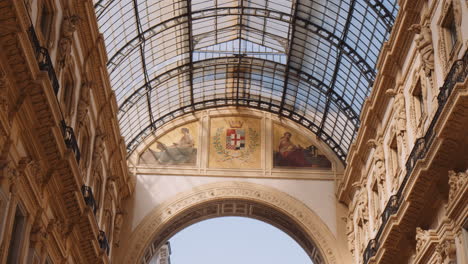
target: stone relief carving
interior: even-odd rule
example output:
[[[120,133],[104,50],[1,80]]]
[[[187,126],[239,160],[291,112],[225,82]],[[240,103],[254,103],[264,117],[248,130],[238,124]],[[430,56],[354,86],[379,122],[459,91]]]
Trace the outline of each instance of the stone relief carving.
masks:
[[[358,197],[357,210],[358,218],[362,219],[365,222],[363,223],[367,223],[369,219],[368,204],[368,199],[367,190],[364,186],[362,187],[361,188]]]
[[[358,252],[362,253],[365,248],[366,239],[368,231],[369,215],[369,211],[368,206],[369,202],[368,200],[367,189],[363,185],[359,190],[357,197],[356,211],[357,213],[356,222],[361,222],[362,224],[362,230],[357,230],[357,235],[358,239],[357,243],[357,247],[359,247],[359,251]],[[363,233],[358,233],[361,232]]]
[[[385,185],[386,179],[385,158],[383,147],[383,140],[379,139],[375,148],[374,158],[375,170],[374,174],[375,173],[378,184],[380,198],[385,197],[386,197],[386,190]]]
[[[455,243],[454,239],[446,239],[439,243],[436,247],[436,264],[452,263],[456,263],[456,250]]]
[[[58,71],[64,68],[68,62],[71,54],[71,48],[73,40],[73,35],[76,30],[78,24],[80,20],[79,16],[73,15],[69,16],[66,16],[62,22],[62,25],[60,34],[60,38],[58,48],[58,57],[57,61]]]
[[[100,128],[99,127],[96,129],[96,133],[94,143],[94,149],[92,157],[93,164],[92,165],[93,169],[92,170],[92,175],[94,175],[102,170],[102,167],[101,160],[104,149],[104,142],[106,138],[106,135],[102,132]]]
[[[451,169],[448,173],[449,182],[449,202],[453,201],[455,197],[458,193],[468,181],[468,170],[464,172],[458,172],[458,173],[452,170]]]
[[[397,138],[398,149],[402,152],[402,156],[406,152],[406,148],[407,144],[406,140],[407,122],[406,116],[405,99],[403,93],[399,92],[395,97],[394,105],[395,119],[395,131]]]
[[[77,116],[78,130],[80,130],[84,125],[88,111],[88,109],[90,101],[90,86],[89,82],[83,82],[82,86],[81,87],[80,96],[77,111]]]
[[[354,258],[355,254],[355,241],[354,224],[353,213],[350,213],[346,219],[346,231],[348,242],[348,246],[351,253]]]
[[[416,253],[419,253],[422,249],[425,244],[428,240],[429,238],[429,234],[428,230],[423,230],[422,228],[418,227],[416,229],[416,237],[415,235],[416,243]]]
[[[114,237],[113,235],[114,245],[116,245],[118,248],[120,244],[120,235],[122,228],[124,217],[124,212],[120,209],[118,209],[115,216],[114,223]]]
[[[428,23],[422,24],[414,24],[408,29],[418,35],[415,39],[416,44],[416,48],[419,52],[421,56],[423,66],[425,74],[428,78],[432,78],[432,74],[434,70],[434,52],[432,36],[432,32]]]

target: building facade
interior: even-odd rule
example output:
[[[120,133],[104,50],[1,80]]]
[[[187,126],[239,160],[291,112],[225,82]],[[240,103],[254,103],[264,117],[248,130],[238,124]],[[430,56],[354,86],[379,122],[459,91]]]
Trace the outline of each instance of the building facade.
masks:
[[[468,0],[333,1],[231,1],[210,3],[202,1],[142,1],[2,0],[0,10],[0,263],[151,263],[164,254],[169,264],[170,246],[165,242],[181,229],[202,220],[224,216],[242,216],[262,220],[284,230],[302,246],[314,263],[468,263],[468,146]],[[223,25],[206,32],[211,24]]]

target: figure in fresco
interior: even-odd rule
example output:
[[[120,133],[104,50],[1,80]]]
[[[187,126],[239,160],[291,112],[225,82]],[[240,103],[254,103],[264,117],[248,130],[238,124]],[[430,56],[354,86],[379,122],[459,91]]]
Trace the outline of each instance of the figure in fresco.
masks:
[[[279,141],[278,146],[278,151],[274,155],[274,166],[297,167],[306,167],[327,168],[331,168],[331,164],[329,160],[323,155],[319,155],[316,147],[312,145],[306,148],[303,147],[299,144],[295,144],[291,141],[292,133],[288,132],[285,132]]]
[[[195,164],[197,149],[193,146],[195,145],[189,129],[185,127],[181,129],[182,136],[179,141],[173,143],[172,145],[168,146],[158,141],[156,143],[156,148],[160,151],[156,151],[151,149],[146,150],[141,157],[142,163],[147,163],[145,164],[153,163],[165,165],[190,164]]]

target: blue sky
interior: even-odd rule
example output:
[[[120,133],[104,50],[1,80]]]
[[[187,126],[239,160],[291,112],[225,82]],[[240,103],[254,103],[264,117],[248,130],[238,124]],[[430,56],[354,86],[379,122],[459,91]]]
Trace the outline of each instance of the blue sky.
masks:
[[[173,236],[170,240],[172,252],[171,259],[171,264],[286,264],[312,264],[312,262],[303,249],[290,237],[285,233],[275,227],[260,221],[252,219],[240,217],[221,217],[200,222],[190,226]]]

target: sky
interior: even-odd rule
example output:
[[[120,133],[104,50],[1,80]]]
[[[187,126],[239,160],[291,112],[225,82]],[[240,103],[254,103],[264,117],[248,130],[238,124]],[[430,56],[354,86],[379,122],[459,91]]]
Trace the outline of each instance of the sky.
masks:
[[[291,264],[312,264],[312,262],[303,249],[292,238],[282,231],[264,222],[248,218],[240,217],[220,217],[203,221],[190,226],[184,229],[169,239],[171,246],[171,264],[282,264],[286,263]]]

